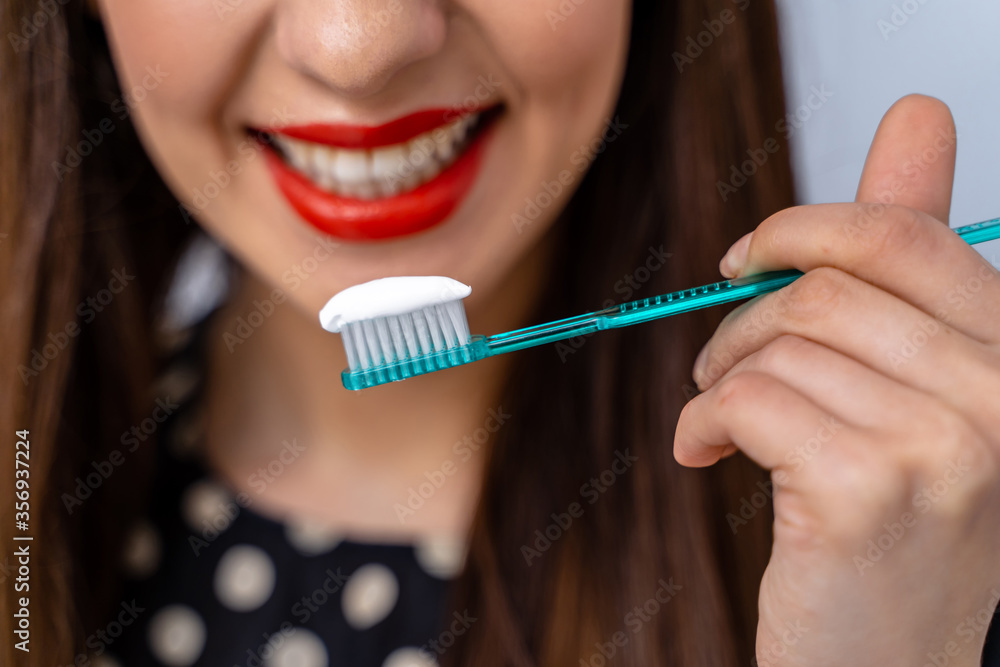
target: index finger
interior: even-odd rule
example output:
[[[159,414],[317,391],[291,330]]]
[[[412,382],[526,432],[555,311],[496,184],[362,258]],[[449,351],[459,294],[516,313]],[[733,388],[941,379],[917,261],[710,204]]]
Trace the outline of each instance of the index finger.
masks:
[[[739,274],[747,275],[764,271],[790,267],[806,272],[822,267],[834,267],[855,276],[905,301],[972,338],[987,344],[1000,343],[1000,273],[957,234],[930,216],[914,209],[878,204],[853,203],[806,206],[783,210],[766,220],[750,235],[746,266]]]
[[[756,231],[736,243],[720,267],[725,275],[732,275],[731,259],[737,255],[745,256],[739,276],[780,268],[793,267],[803,271],[827,265],[849,272],[905,300],[981,342],[995,342],[1000,335],[994,323],[1000,315],[1000,282],[997,271],[946,226],[950,207],[957,134],[948,106],[933,98],[913,94],[900,100],[887,112],[878,128],[866,161],[857,194],[857,204],[786,210],[767,219]]]

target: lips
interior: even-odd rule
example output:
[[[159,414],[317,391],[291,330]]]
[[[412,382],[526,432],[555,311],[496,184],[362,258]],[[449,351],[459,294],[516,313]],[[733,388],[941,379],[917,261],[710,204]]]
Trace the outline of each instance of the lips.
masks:
[[[345,240],[362,241],[384,240],[421,232],[444,222],[463,200],[474,183],[500,107],[458,114],[454,109],[423,110],[380,126],[361,126],[321,124],[279,128],[257,133],[264,141],[266,162],[280,192],[299,215],[319,231]]]

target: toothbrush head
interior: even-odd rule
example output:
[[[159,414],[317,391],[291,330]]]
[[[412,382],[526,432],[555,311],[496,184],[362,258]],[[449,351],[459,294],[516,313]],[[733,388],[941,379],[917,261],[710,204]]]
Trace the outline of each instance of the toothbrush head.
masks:
[[[431,276],[381,278],[345,289],[330,299],[319,314],[321,325],[328,331],[341,334],[349,366],[342,374],[343,385],[350,390],[362,389],[476,361],[490,355],[481,336],[471,337],[462,300],[471,293],[471,288],[450,278]]]

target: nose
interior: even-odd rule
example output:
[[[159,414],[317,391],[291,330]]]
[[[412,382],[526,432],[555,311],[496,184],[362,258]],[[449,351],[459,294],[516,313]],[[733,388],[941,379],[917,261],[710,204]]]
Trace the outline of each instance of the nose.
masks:
[[[446,19],[437,0],[280,0],[275,6],[276,43],[280,54],[290,66],[323,83],[340,94],[352,97],[364,97],[378,92],[402,68],[433,55],[442,48],[446,35]]]

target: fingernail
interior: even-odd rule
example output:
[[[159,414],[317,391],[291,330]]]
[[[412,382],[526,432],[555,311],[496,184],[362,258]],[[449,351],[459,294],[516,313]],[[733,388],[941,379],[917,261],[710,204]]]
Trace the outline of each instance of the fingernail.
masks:
[[[707,363],[707,352],[708,346],[706,345],[701,350],[696,358],[693,369],[692,376],[700,390],[701,381],[706,369]]]
[[[750,243],[753,232],[745,235],[734,244],[730,248],[720,262],[720,271],[724,277],[728,279],[737,277],[746,263]]]

